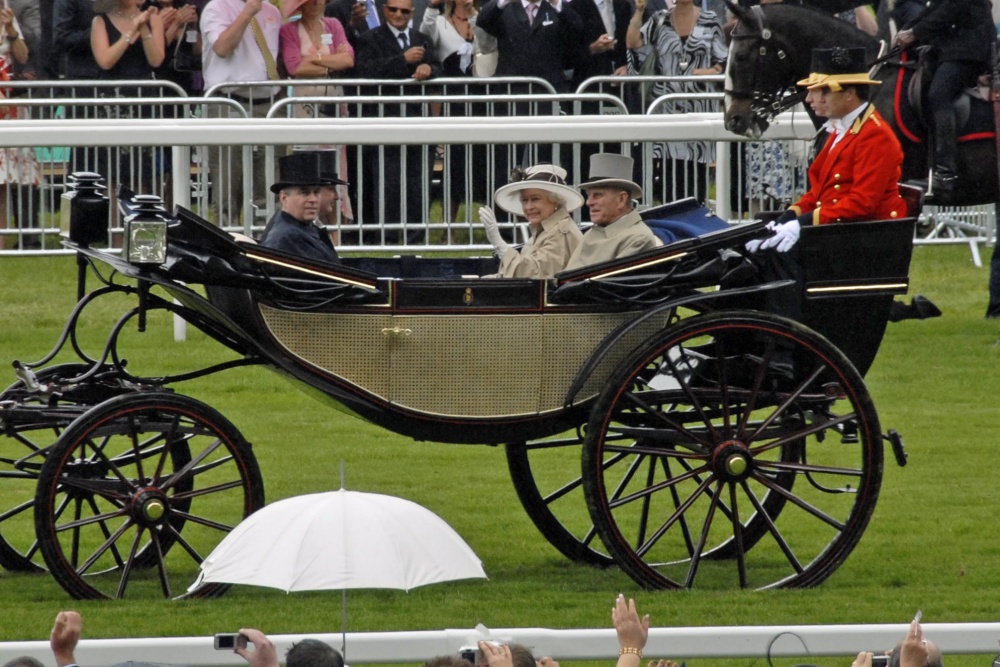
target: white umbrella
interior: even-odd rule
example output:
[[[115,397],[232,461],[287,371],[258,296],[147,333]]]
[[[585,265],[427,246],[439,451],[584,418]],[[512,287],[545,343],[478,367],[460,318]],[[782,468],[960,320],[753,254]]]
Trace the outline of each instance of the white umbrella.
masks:
[[[418,504],[398,497],[342,490],[299,496],[275,502],[254,513],[231,531],[202,563],[200,575],[192,588],[210,582],[258,585],[290,591],[366,588],[410,589],[433,583],[486,576],[479,558],[457,533],[441,518]]]
[[[205,583],[245,584],[277,588],[287,592],[309,590],[342,590],[342,653],[346,660],[346,588],[383,588],[407,590],[428,584],[470,578],[487,578],[480,560],[464,541],[445,521],[429,510],[408,500],[385,495],[342,490],[299,496],[277,501],[257,511],[234,528],[201,564],[199,576],[189,591]]]

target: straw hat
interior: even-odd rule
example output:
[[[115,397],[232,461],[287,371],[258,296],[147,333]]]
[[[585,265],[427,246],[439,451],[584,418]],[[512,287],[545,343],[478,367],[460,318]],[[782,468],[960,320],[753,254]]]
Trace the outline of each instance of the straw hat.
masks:
[[[574,211],[582,206],[584,202],[583,196],[576,190],[566,184],[565,180],[567,173],[563,168],[549,164],[539,164],[522,171],[517,168],[511,176],[511,182],[497,189],[494,196],[495,203],[505,211],[518,215],[523,215],[523,209],[520,199],[520,193],[527,189],[539,189],[561,196],[566,202],[566,209],[570,212]]]
[[[797,82],[797,86],[803,86],[810,90],[827,87],[835,92],[840,91],[843,85],[878,85],[882,81],[872,80],[866,70],[866,64],[867,52],[863,47],[851,48],[836,47],[831,49],[816,49],[812,50],[811,71],[809,77]]]
[[[583,183],[579,186],[583,191],[591,188],[608,187],[620,188],[629,192],[632,199],[640,199],[644,195],[641,187],[632,180],[634,161],[631,157],[608,153],[600,153],[590,156],[590,181]]]

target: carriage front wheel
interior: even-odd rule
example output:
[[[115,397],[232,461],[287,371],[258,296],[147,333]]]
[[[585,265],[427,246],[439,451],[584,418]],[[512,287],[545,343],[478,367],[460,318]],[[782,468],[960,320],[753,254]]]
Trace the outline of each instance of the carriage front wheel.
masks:
[[[161,596],[180,597],[197,576],[199,564],[234,526],[264,504],[263,480],[249,444],[231,423],[215,410],[191,398],[173,393],[134,393],[107,400],[86,412],[63,431],[41,468],[35,502],[35,529],[45,561],[54,577],[74,598],[85,599]],[[224,593],[226,585],[210,584],[197,589],[191,596],[210,597]]]
[[[612,557],[636,581],[647,588],[722,587],[766,588],[813,586],[824,580],[843,562],[860,539],[874,509],[882,477],[882,444],[877,414],[861,376],[846,357],[822,336],[792,321],[764,313],[722,312],[688,319],[659,333],[640,347],[605,386],[592,411],[583,452],[583,483],[592,519]]]

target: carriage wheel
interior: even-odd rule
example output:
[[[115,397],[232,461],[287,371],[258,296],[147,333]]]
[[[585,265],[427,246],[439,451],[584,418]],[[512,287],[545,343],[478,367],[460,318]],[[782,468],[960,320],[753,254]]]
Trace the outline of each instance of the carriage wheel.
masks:
[[[584,440],[580,432],[573,431],[548,439],[508,444],[506,450],[508,465],[514,487],[527,514],[544,537],[561,553],[574,562],[603,567],[614,563],[603,546],[587,510],[579,464]]]
[[[684,320],[644,344],[606,385],[592,411],[583,454],[583,481],[593,521],[614,560],[637,582],[649,588],[724,587],[735,584],[747,588],[801,587],[819,584],[841,564],[860,539],[874,509],[882,476],[882,445],[877,415],[862,379],[844,355],[821,336],[796,323],[764,313],[725,312]],[[840,434],[857,426],[857,442]]]
[[[32,511],[38,476],[48,448],[55,443],[67,422],[61,419],[15,420],[4,424],[0,441],[0,478],[3,482],[3,499],[0,503],[0,564],[9,571],[26,572],[45,572],[45,567],[35,535]],[[37,408],[78,404],[75,400],[53,395],[47,396],[28,391],[22,381],[18,380],[0,393],[0,403]],[[73,378],[87,371],[91,366],[81,363],[67,363],[40,369],[35,375],[42,382],[53,382],[60,378]]]
[[[55,578],[74,598],[85,599],[182,595],[197,576],[199,564],[234,526],[264,504],[263,484],[255,457],[239,431],[217,411],[192,398],[166,393],[137,393],[108,400],[85,413],[65,430],[49,454],[41,470],[35,502],[35,525],[43,556]],[[225,592],[227,585],[207,584],[189,595],[212,598]]]

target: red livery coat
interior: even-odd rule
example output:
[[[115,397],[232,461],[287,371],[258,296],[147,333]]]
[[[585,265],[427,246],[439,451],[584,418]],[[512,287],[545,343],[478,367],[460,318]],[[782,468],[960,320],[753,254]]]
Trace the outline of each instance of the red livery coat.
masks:
[[[859,116],[836,146],[832,146],[835,135],[831,135],[809,169],[810,189],[792,208],[799,216],[812,212],[812,224],[893,219],[906,216],[906,205],[898,191],[903,155],[899,142],[885,121],[870,103],[868,108]]]

